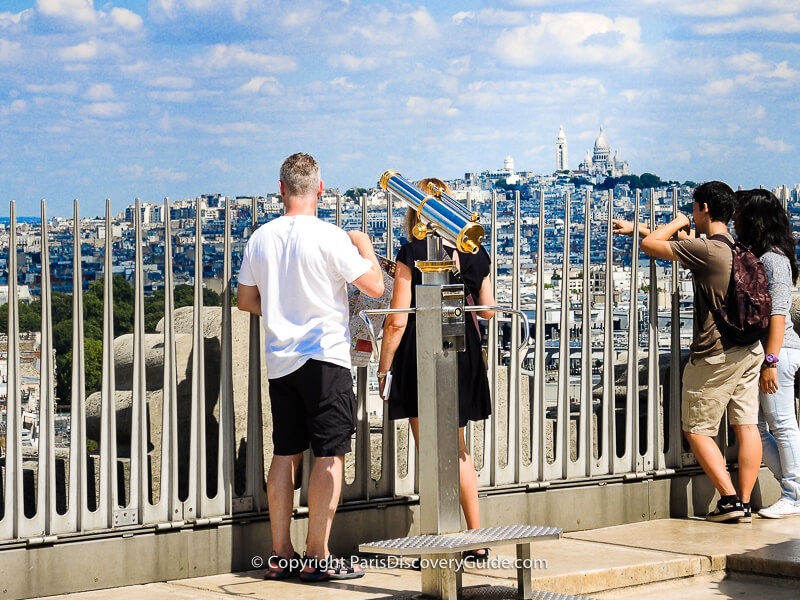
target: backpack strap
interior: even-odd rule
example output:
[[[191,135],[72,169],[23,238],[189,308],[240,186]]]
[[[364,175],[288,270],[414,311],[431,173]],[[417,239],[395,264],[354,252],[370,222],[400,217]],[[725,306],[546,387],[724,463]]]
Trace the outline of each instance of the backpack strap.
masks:
[[[734,246],[735,246],[735,242],[730,240],[729,237],[723,234],[714,234],[706,239],[719,241],[723,242],[727,245],[733,250]]]
[[[735,284],[734,262],[735,258],[735,249],[736,243],[724,234],[717,234],[707,237],[707,239],[723,242],[731,249],[731,271],[728,288],[723,299],[723,305],[733,292]],[[716,310],[713,306],[710,296],[699,286],[698,286],[706,301],[708,309],[712,314],[716,320]],[[720,329],[720,334],[722,337],[722,332]]]

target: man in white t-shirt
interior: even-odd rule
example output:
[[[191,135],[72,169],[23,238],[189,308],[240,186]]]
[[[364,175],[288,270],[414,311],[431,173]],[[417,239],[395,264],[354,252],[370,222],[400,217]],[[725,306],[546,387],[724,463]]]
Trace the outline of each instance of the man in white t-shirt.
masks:
[[[346,285],[349,281],[368,296],[379,297],[384,293],[383,276],[369,237],[360,231],[346,232],[315,217],[315,207],[323,189],[318,163],[310,155],[298,153],[286,158],[280,170],[280,189],[286,209],[284,215],[258,228],[248,240],[239,274],[238,309],[262,316],[273,425],[274,454],[267,485],[273,548],[265,578],[281,579],[297,575],[309,581],[363,577],[360,567],[329,555],[328,538],[341,491],[344,455],[351,450],[351,438],[356,426],[356,403],[352,387],[350,352],[349,311]],[[301,559],[292,546],[290,529],[296,473],[303,453],[310,446],[316,455],[308,490],[309,519],[305,558]]]

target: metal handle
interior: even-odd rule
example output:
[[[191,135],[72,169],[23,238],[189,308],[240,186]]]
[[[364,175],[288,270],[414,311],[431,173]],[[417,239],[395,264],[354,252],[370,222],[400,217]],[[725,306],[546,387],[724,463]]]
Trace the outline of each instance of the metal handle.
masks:
[[[530,335],[530,326],[528,316],[521,310],[507,308],[499,306],[470,305],[465,307],[465,311],[472,312],[490,310],[504,313],[515,314],[522,318],[525,328],[525,335],[519,349],[520,352],[529,345]]]
[[[505,313],[518,315],[523,321],[525,328],[525,335],[519,349],[520,352],[529,345],[530,335],[530,326],[528,317],[523,311],[499,306],[472,305],[464,307],[465,311],[472,312],[488,310]],[[367,309],[359,311],[359,317],[364,321],[367,326],[373,349],[373,358],[376,358],[377,342],[372,324],[368,315],[377,314],[390,314],[415,313],[417,308],[407,308],[405,309]]]
[[[408,308],[406,309],[366,309],[359,311],[358,315],[366,323],[372,346],[372,355],[373,359],[377,360],[380,358],[376,356],[377,348],[377,341],[375,335],[373,326],[369,318],[369,315],[376,314],[387,314],[410,313],[415,313],[417,308]]]

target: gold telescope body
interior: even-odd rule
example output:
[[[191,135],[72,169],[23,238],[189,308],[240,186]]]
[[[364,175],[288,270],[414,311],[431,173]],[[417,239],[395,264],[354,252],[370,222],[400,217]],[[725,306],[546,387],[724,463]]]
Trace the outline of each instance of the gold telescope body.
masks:
[[[477,253],[485,235],[484,229],[480,223],[478,213],[471,213],[460,203],[432,184],[424,191],[393,170],[387,170],[380,179],[379,184],[384,190],[392,192],[417,212],[417,223],[412,234],[418,239],[424,239],[429,229],[435,230],[439,235],[453,243],[459,251],[467,253]]]

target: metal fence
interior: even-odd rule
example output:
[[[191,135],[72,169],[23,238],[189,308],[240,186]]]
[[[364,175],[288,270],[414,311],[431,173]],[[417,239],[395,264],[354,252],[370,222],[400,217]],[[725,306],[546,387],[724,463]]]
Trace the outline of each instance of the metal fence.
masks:
[[[143,251],[139,204],[135,213],[136,246],[134,294],[133,373],[129,456],[118,456],[115,382],[113,278],[104,278],[104,315],[99,448],[88,453],[87,444],[80,217],[78,202],[74,202],[72,391],[69,450],[58,456],[55,445],[51,298],[48,235],[41,238],[42,293],[40,434],[37,453],[23,455],[21,421],[16,207],[11,202],[9,235],[8,386],[2,480],[3,513],[0,522],[0,548],[24,541],[30,546],[106,530],[165,529],[212,524],[233,516],[267,511],[262,413],[268,398],[262,396],[260,319],[250,316],[249,347],[232,348],[230,203],[225,204],[224,279],[218,372],[219,390],[206,389],[208,362],[204,357],[203,252],[201,219],[195,219],[195,262],[190,415],[187,432],[178,414],[178,381],[182,375],[176,358],[172,269],[173,251],[168,201],[164,201],[165,296],[161,411],[148,405],[147,360],[145,353]],[[613,254],[611,219],[617,214],[612,193],[606,195],[606,218],[593,223],[588,191],[584,200],[583,289],[580,299],[580,371],[577,385],[570,384],[570,330],[576,329],[567,285],[561,285],[558,372],[548,371],[545,362],[545,294],[537,293],[534,307],[520,306],[520,197],[492,198],[490,230],[493,283],[497,281],[498,205],[513,203],[512,309],[535,309],[532,370],[521,369],[519,323],[511,320],[508,361],[503,360],[501,322],[489,321],[486,337],[494,414],[484,423],[470,425],[469,441],[476,459],[479,485],[485,489],[544,487],[561,480],[585,481],[588,485],[610,478],[637,478],[666,474],[681,467],[685,460],[679,421],[680,333],[673,327],[670,347],[659,347],[657,286],[651,284],[648,296],[648,349],[640,353],[638,340],[641,319],[636,300],[638,293],[638,239],[634,237],[630,290],[627,362],[618,365],[612,326]],[[360,367],[357,379],[358,425],[343,496],[344,503],[366,503],[415,497],[415,454],[406,426],[389,421],[371,422],[367,408],[368,370]],[[592,299],[590,291],[590,230],[604,227],[606,238],[603,329],[589,327]],[[233,353],[249,353],[245,450],[235,448]],[[546,219],[564,218],[563,256],[571,254],[571,198],[567,194],[562,215],[549,210],[540,191],[536,281],[543,289]],[[106,201],[104,273],[111,274],[114,266],[111,203]],[[680,322],[677,266],[671,266],[671,321]],[[149,446],[153,428],[147,414],[161,412],[160,457]],[[393,255],[393,206],[388,203],[385,248]],[[602,372],[595,382],[591,368],[593,347],[602,354]],[[234,485],[235,462],[243,464],[243,486]],[[642,199],[637,191],[632,216],[638,221]],[[563,258],[561,279],[568,282],[570,260]],[[367,228],[367,201],[362,197],[362,228]],[[208,394],[218,398],[214,411],[208,412]],[[46,207],[42,202],[42,231],[47,232]],[[668,355],[667,370],[660,370],[660,356]],[[656,281],[656,264],[651,262],[650,282]],[[673,192],[673,213],[677,212],[677,190]],[[337,208],[336,223],[341,223],[341,200]],[[649,210],[651,225],[655,225],[655,210]],[[640,364],[647,383],[640,383]],[[556,374],[555,388],[546,381]],[[255,200],[252,225],[257,226]]]

